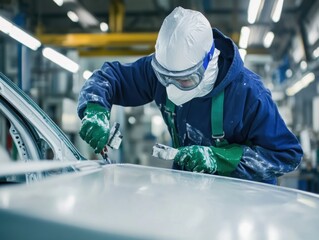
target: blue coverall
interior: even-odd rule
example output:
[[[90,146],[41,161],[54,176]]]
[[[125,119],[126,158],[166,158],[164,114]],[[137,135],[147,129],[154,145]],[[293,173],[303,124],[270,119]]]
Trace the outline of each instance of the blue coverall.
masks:
[[[197,145],[211,146],[215,144],[211,136],[211,98],[224,89],[224,107],[223,126],[226,140],[230,143],[235,143],[244,145],[242,158],[236,169],[231,173],[232,177],[270,183],[275,183],[278,176],[296,169],[301,161],[303,152],[297,139],[289,130],[280,115],[269,90],[265,88],[259,76],[244,67],[238,49],[231,39],[225,36],[216,29],[212,29],[216,48],[221,52],[218,60],[219,72],[214,88],[210,93],[203,97],[194,99],[180,106],[176,106],[176,114],[175,119],[179,140],[182,146]],[[164,110],[167,96],[165,87],[158,81],[151,66],[151,56],[146,56],[130,64],[122,64],[118,62],[107,62],[86,81],[82,89],[79,97],[78,114],[81,119],[85,108],[88,102],[98,103],[110,110],[113,104],[124,106],[139,106],[150,102],[154,100],[161,111],[166,123],[167,119]]]

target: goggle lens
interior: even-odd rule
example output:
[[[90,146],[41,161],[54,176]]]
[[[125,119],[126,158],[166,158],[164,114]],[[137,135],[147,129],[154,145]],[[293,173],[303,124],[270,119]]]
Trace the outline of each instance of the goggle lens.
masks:
[[[155,73],[158,79],[161,83],[163,85],[166,87],[170,84],[172,84],[176,86],[178,88],[182,90],[189,90],[193,89],[198,86],[202,78],[202,76],[195,73],[189,76],[181,78],[182,77],[178,77],[166,76],[161,74],[155,71]]]

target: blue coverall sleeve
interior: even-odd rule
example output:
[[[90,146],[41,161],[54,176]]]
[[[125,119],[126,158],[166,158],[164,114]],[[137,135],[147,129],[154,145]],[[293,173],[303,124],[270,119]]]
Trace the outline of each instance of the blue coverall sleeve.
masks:
[[[78,113],[79,117],[83,118],[83,112],[88,102],[98,103],[99,104],[110,110],[113,104],[124,106],[137,106],[145,104],[153,100],[157,82],[156,77],[151,66],[151,57],[147,56],[139,59],[135,62],[128,64],[122,64],[118,62],[105,62],[101,69],[95,71],[90,78],[86,81],[79,94]]]
[[[273,101],[269,92],[264,92],[253,105],[247,113],[243,120],[244,130],[248,140],[253,144],[244,146],[242,159],[236,169],[232,172],[231,176],[249,180],[255,180],[265,182],[274,183],[275,178],[296,169],[300,163],[303,153],[300,145],[296,137],[290,132],[279,113],[277,107]]]

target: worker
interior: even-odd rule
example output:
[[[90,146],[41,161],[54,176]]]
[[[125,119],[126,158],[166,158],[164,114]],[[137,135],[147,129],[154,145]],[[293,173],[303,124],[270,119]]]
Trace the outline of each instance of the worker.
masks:
[[[231,39],[225,36],[218,29],[212,29],[210,24],[203,14],[197,11],[177,7],[166,17],[160,29],[155,46],[155,53],[141,58],[131,64],[122,64],[118,62],[105,62],[101,69],[95,71],[85,83],[79,95],[78,115],[82,120],[80,135],[97,153],[101,152],[108,139],[110,128],[110,111],[113,104],[124,106],[138,106],[154,101],[160,110],[172,138],[173,146],[179,150],[174,159],[174,169],[220,175],[275,184],[277,177],[296,169],[300,162],[303,154],[298,140],[288,129],[280,115],[269,90],[265,88],[259,76],[251,71],[245,68],[237,47]]]

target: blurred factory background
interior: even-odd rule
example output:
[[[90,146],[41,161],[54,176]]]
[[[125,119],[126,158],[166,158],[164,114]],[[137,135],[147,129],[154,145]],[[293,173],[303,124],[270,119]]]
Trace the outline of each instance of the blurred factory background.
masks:
[[[299,138],[304,151],[304,158],[299,170],[280,178],[281,185],[319,193],[319,65],[319,1],[313,0],[174,0],[12,0],[0,0],[0,70],[22,89],[56,122],[85,157],[91,159],[99,158],[90,149],[88,145],[79,138],[80,121],[76,113],[78,94],[85,80],[106,61],[132,62],[140,57],[153,52],[158,31],[164,18],[177,6],[199,10],[208,18],[212,26],[217,28],[230,37],[239,47],[246,66],[260,75],[271,92],[286,123]],[[151,104],[142,107],[126,108],[115,106],[112,110],[111,121],[119,121],[124,138],[120,151],[111,152],[111,157],[118,162],[124,162],[165,167],[167,163],[157,161],[151,158],[152,147],[156,142],[171,144],[167,129],[155,104]],[[6,131],[6,120],[0,114],[1,145],[5,147],[13,159],[14,148]]]

